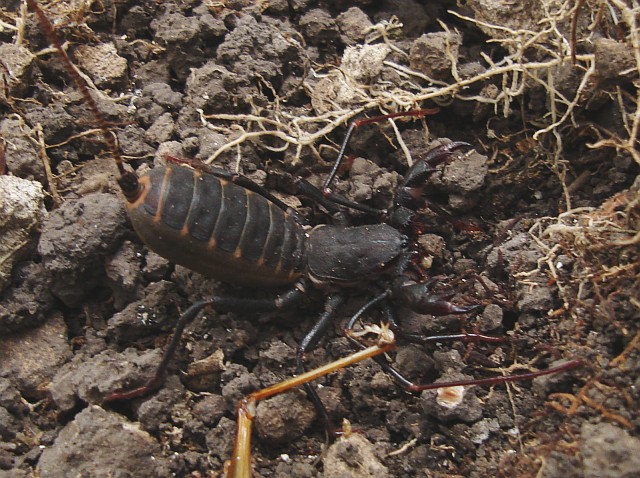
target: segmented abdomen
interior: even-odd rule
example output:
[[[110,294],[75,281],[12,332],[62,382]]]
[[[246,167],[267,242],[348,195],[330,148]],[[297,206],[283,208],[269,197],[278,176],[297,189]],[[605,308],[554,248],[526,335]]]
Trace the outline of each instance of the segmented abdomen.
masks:
[[[156,168],[139,180],[145,189],[139,200],[129,206],[129,213],[136,231],[150,248],[171,261],[223,281],[249,285],[274,285],[290,283],[301,275],[305,245],[304,229],[290,215],[262,196],[221,178],[183,166],[170,164],[165,167]]]

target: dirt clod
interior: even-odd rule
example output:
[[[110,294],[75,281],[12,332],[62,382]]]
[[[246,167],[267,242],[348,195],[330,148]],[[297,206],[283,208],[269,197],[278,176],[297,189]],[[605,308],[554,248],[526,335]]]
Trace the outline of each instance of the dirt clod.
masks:
[[[380,461],[374,445],[361,435],[356,432],[346,437],[341,438],[328,449],[323,461],[324,465],[324,473],[321,475],[325,478],[337,478],[347,476],[362,478],[371,478],[381,476],[387,476],[388,470]]]
[[[11,72],[8,83],[3,86],[5,86],[0,93],[0,99],[4,102],[10,101],[10,98],[22,96],[27,91],[26,88],[30,80],[33,73],[33,64],[35,58],[32,52],[22,45],[3,43],[0,46],[0,55],[6,68]]]
[[[81,45],[77,49],[76,54],[79,64],[88,74],[97,86],[109,88],[126,81],[127,60],[118,55],[114,43],[104,43],[97,46]]]
[[[358,7],[353,7],[337,15],[336,22],[341,33],[343,42],[347,45],[357,43],[361,43],[370,29],[373,25],[368,16]]]
[[[107,253],[113,251],[118,241],[124,233],[125,214],[121,200],[117,196],[101,193],[88,195],[76,201],[68,201],[59,209],[50,214],[44,224],[37,251],[42,255],[44,266],[53,276],[52,292],[69,306],[77,306],[86,295],[99,284],[100,275],[104,273],[103,259]]]
[[[79,399],[87,403],[102,404],[108,396],[115,392],[129,389],[144,384],[151,376],[160,359],[160,353],[154,350],[139,354],[133,349],[127,349],[120,353],[113,352],[108,350],[95,356],[88,360],[86,356],[80,355],[74,356],[73,360],[58,369],[51,385],[51,396],[61,410],[68,411],[74,408],[77,404]]]
[[[0,135],[4,141],[4,159],[8,172],[24,180],[36,180],[41,183],[45,183],[45,173],[43,164],[38,152],[37,145],[33,142],[37,135],[35,130],[21,120],[7,118],[0,121]],[[13,181],[8,179],[5,181]]]
[[[0,176],[0,234],[3,238],[0,244],[0,256],[2,260],[0,264],[0,293],[4,290],[10,279],[11,272],[16,263],[25,256],[35,243],[35,236],[45,215],[44,202],[44,192],[40,183],[11,176]]]
[[[452,65],[451,57],[457,59],[460,45],[462,41],[461,35],[456,35],[444,33],[431,33],[423,35],[414,41],[411,47],[410,54],[410,65],[412,69],[436,80],[450,78]]]
[[[56,313],[51,316],[47,322],[37,328],[29,329],[14,335],[3,338],[3,346],[0,350],[0,361],[3,371],[10,372],[17,385],[18,389],[26,396],[39,399],[46,395],[51,381],[59,369],[71,356],[71,351],[66,339],[67,329],[61,314]]]
[[[302,396],[296,393],[290,393],[276,396],[258,403],[255,422],[256,431],[262,441],[274,443],[278,444],[301,436],[311,424],[315,418],[315,412],[311,403]]]
[[[74,476],[86,474],[97,477],[107,477],[116,474],[136,475],[142,470],[150,475],[159,477],[172,476],[168,462],[160,453],[160,447],[150,435],[129,422],[120,415],[93,405],[80,412],[60,433],[52,446],[45,449],[39,461],[39,476],[52,478]],[[84,451],[80,455],[74,451],[80,445]]]
[[[428,415],[433,416],[444,422],[454,422],[461,421],[467,423],[473,423],[478,421],[483,415],[482,408],[482,404],[472,390],[466,390],[455,387],[448,389],[429,390],[422,392],[421,401],[424,412]],[[451,372],[443,375],[438,381],[455,381],[468,379],[472,378],[455,372]]]
[[[640,447],[640,439],[631,436],[623,429],[607,423],[601,423],[596,425],[584,424],[581,429],[581,433],[583,440],[581,450],[585,472],[585,478],[630,478],[640,473],[640,458],[638,454]]]

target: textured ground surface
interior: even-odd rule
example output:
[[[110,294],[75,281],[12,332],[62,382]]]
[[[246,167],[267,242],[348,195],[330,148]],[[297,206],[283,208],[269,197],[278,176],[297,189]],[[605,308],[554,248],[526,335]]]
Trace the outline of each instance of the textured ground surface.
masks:
[[[304,393],[295,391],[260,404],[256,428],[254,464],[255,476],[445,476],[630,477],[640,475],[638,395],[640,369],[639,156],[635,149],[638,130],[638,12],[625,0],[585,0],[576,14],[574,1],[528,0],[515,7],[512,2],[384,0],[160,1],[108,0],[91,4],[48,2],[43,6],[82,72],[100,91],[93,96],[117,133],[123,156],[142,172],[167,155],[207,160],[273,187],[282,171],[319,183],[326,175],[350,119],[359,114],[438,106],[440,111],[424,120],[365,126],[356,132],[349,151],[356,159],[335,187],[351,199],[386,208],[410,157],[416,162],[442,138],[471,142],[475,151],[460,155],[429,180],[428,200],[452,218],[425,211],[424,255],[454,303],[482,305],[478,312],[462,318],[419,316],[397,305],[405,331],[435,335],[475,330],[509,339],[499,344],[402,345],[389,358],[399,370],[421,383],[537,370],[578,356],[586,365],[566,373],[513,384],[471,388],[453,410],[439,405],[434,391],[412,396],[401,390],[370,360],[320,380],[320,393],[337,424],[347,418],[358,433],[330,447]],[[300,310],[276,314],[221,314],[209,309],[189,326],[162,388],[151,396],[115,405],[103,404],[109,392],[141,383],[153,370],[180,311],[210,293],[268,298],[274,291],[244,289],[206,279],[146,250],[130,227],[115,180],[115,168],[83,100],[30,14],[25,16],[19,1],[7,0],[0,9],[0,162],[5,175],[0,176],[0,476],[215,476],[231,453],[236,401],[246,393],[293,375],[296,347],[322,309],[322,294],[315,290]],[[355,290],[325,340],[307,359],[313,367],[351,351],[341,326],[370,296]],[[330,219],[306,200],[288,197],[312,223]]]

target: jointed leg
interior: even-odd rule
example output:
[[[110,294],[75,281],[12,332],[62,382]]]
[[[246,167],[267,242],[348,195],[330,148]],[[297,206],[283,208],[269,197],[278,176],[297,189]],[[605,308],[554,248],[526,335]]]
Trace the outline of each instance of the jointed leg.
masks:
[[[325,303],[325,309],[317,321],[301,342],[297,350],[296,356],[297,370],[298,375],[303,375],[306,371],[304,363],[304,354],[315,347],[320,339],[325,333],[328,327],[333,321],[337,309],[344,303],[345,299],[344,294],[337,293],[328,297]],[[334,425],[316,390],[311,384],[307,382],[304,387],[308,397],[313,403],[319,418],[328,434],[332,436],[336,434],[336,430]]]
[[[382,215],[387,211],[370,207],[350,200],[340,195],[331,192],[325,193],[304,179],[287,174],[282,174],[277,176],[276,183],[279,189],[288,194],[299,196],[303,196],[310,199],[314,202],[321,205],[326,208],[329,212],[334,213],[340,210],[336,205],[340,205],[355,210],[359,210],[372,215]]]
[[[305,285],[300,283],[274,299],[254,299],[214,296],[196,303],[189,307],[179,318],[171,340],[164,351],[162,359],[151,379],[141,387],[127,391],[113,393],[107,397],[106,401],[129,399],[145,395],[155,390],[161,385],[167,366],[175,351],[185,327],[189,323],[196,317],[201,310],[208,306],[213,307],[220,311],[249,312],[265,312],[281,310],[291,306],[298,302],[304,295]]]
[[[357,348],[363,349],[365,347],[355,338],[360,334],[353,329],[356,323],[363,314],[375,305],[379,304],[384,317],[388,325],[398,338],[402,338],[410,342],[422,344],[447,340],[459,340],[467,342],[503,342],[502,338],[468,333],[433,336],[423,336],[412,334],[403,334],[399,327],[392,308],[388,301],[392,291],[387,290],[380,293],[361,308],[349,321],[344,333]],[[558,366],[538,371],[514,375],[490,377],[486,378],[424,384],[416,384],[405,377],[393,367],[381,356],[372,357],[385,372],[389,374],[396,384],[408,392],[417,392],[427,390],[458,386],[491,385],[522,380],[528,380],[545,375],[563,372],[579,366],[583,363],[578,360],[572,360]],[[458,313],[464,313],[463,308],[457,308]],[[435,315],[447,315],[447,313],[437,314],[431,312]],[[467,310],[474,310],[474,307]]]
[[[346,357],[279,383],[265,389],[252,393],[240,401],[238,407],[238,426],[232,458],[225,475],[228,478],[251,478],[250,442],[252,422],[255,415],[255,410],[257,401],[265,399],[300,385],[305,385],[318,378],[351,365],[387,352],[393,349],[395,345],[393,333],[386,329],[381,332],[378,343]]]
[[[383,115],[355,120],[349,125],[333,167],[323,186],[323,191],[326,195],[331,193],[330,187],[345,156],[346,149],[354,131],[359,127],[366,124],[378,123],[388,119],[403,117],[424,117],[424,116],[437,113],[439,109],[420,109]]]
[[[381,355],[392,350],[395,346],[394,335],[387,326],[379,329],[379,338],[376,344],[366,348],[359,342],[352,337],[348,335],[361,350],[342,359],[337,360],[331,363],[251,394],[241,400],[238,406],[238,428],[231,462],[225,471],[227,478],[251,478],[251,460],[250,449],[251,429],[257,401],[276,395],[302,384],[306,386],[311,381],[352,364],[358,363],[368,358],[372,358],[382,365],[385,371],[389,371],[396,382],[407,390],[414,392],[423,390],[457,386],[492,384],[518,380],[529,379],[545,374],[562,372],[580,365],[580,361],[574,360],[560,366],[537,372],[505,377],[421,385],[416,385],[409,381],[384,361]],[[317,342],[317,338],[327,325],[335,307],[339,306],[343,298],[334,298],[333,304],[327,306],[321,319],[306,338],[307,346],[313,345]],[[384,291],[370,301],[350,320],[349,324],[353,325],[362,314],[377,304],[389,305],[386,301],[388,292]]]

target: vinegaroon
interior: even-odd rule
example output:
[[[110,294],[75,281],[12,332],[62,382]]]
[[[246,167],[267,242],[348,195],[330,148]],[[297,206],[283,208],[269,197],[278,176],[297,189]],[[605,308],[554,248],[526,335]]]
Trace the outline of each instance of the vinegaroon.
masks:
[[[397,190],[390,211],[377,211],[332,193],[330,187],[342,160],[352,132],[362,124],[402,116],[424,116],[430,110],[415,110],[355,121],[349,127],[333,169],[321,191],[300,178],[293,183],[298,192],[317,201],[330,211],[336,211],[338,205],[377,214],[383,219],[378,223],[361,226],[324,225],[307,231],[303,218],[264,188],[244,177],[221,169],[185,161],[173,161],[140,177],[126,168],[112,135],[88,89],[63,49],[51,24],[34,0],[27,0],[48,40],[57,50],[94,116],[119,170],[119,184],[126,199],[126,207],[134,229],[147,246],[170,261],[219,280],[247,286],[280,287],[280,293],[273,299],[210,297],[192,305],[179,318],[172,338],[152,379],[138,389],[113,394],[109,400],[126,399],[149,393],[158,387],[185,327],[203,308],[210,306],[223,311],[274,311],[290,307],[302,299],[307,289],[313,286],[327,291],[324,312],[299,345],[296,357],[299,376],[252,394],[241,401],[235,449],[228,476],[251,476],[249,448],[252,418],[256,401],[302,384],[328,430],[333,430],[330,420],[310,380],[372,356],[400,386],[410,391],[457,386],[499,383],[563,371],[578,365],[576,360],[554,368],[522,375],[424,385],[414,385],[379,356],[395,346],[394,333],[406,340],[422,343],[437,340],[492,341],[496,338],[475,334],[459,334],[435,337],[414,336],[403,333],[395,318],[393,302],[401,302],[417,313],[439,316],[472,312],[477,306],[459,306],[432,292],[433,281],[420,282],[421,275],[416,259],[420,254],[415,242],[420,210],[425,207],[423,189],[426,179],[451,157],[452,153],[469,144],[456,141],[437,148],[407,170]],[[304,355],[317,344],[346,298],[346,289],[365,287],[375,290],[374,297],[349,320],[346,330],[352,330],[362,314],[374,306],[379,307],[387,325],[376,329],[381,338],[377,344],[367,348],[350,333],[346,334],[360,351],[321,368],[305,372]]]

